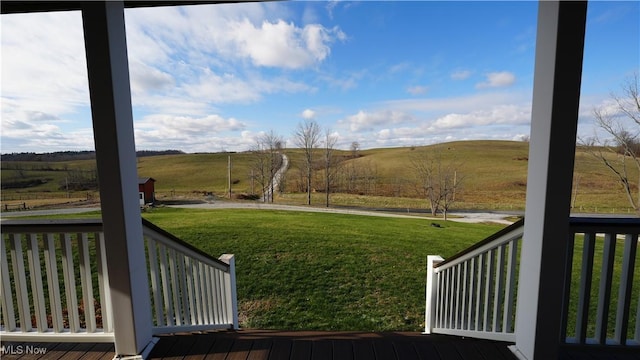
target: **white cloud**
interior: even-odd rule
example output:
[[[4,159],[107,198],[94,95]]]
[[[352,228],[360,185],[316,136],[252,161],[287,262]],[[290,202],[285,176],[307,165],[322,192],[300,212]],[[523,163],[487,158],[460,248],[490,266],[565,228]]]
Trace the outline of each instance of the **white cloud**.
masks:
[[[297,69],[313,66],[323,61],[329,54],[331,50],[329,45],[336,40],[344,40],[347,36],[337,27],[328,29],[318,24],[310,24],[300,28],[294,24],[279,20],[275,23],[264,21],[259,27],[246,20],[229,24],[231,30],[229,34],[236,50],[237,55],[251,59],[255,66],[278,67]]]
[[[161,90],[166,90],[176,84],[173,76],[163,71],[140,62],[134,61],[130,61],[131,90],[133,95],[140,94],[144,94],[148,92],[153,92]]]
[[[197,118],[186,116],[176,116],[161,114],[156,114],[145,116],[144,119],[136,123],[136,128],[142,131],[148,131],[157,133],[167,137],[180,137],[205,134],[219,133],[229,131],[239,131],[243,130],[248,126],[244,123],[234,118],[224,118],[218,115],[209,115],[201,118]]]
[[[305,109],[301,114],[301,116],[305,119],[314,119],[316,115],[316,112],[310,109]]]
[[[477,139],[513,140],[519,134],[525,134],[529,131],[531,114],[531,95],[524,92],[491,92],[453,98],[431,99],[411,99],[383,102],[376,105],[383,108],[376,110],[361,110],[356,114],[345,118],[339,122],[348,126],[350,133],[343,134],[345,138],[355,139],[361,143],[364,148],[390,146],[404,146],[423,145],[446,141]]]
[[[409,99],[397,100],[382,102],[380,106],[400,111],[409,112],[419,111],[437,116],[452,113],[465,113],[474,111],[480,109],[484,109],[503,104],[507,104],[530,103],[532,94],[513,91],[511,92],[485,92],[464,96],[443,98]]]
[[[349,116],[338,122],[340,123],[348,125],[349,129],[356,132],[366,130],[371,130],[380,125],[388,125],[405,123],[415,121],[414,117],[410,114],[399,111],[389,110],[382,110],[370,112],[361,110],[357,114]]]
[[[329,18],[333,19],[333,12],[336,7],[339,3],[339,0],[329,0],[326,6],[326,8]]]
[[[414,86],[411,86],[407,88],[407,92],[412,95],[421,95],[426,94],[429,88],[427,86],[423,86],[418,85]]]
[[[450,75],[452,80],[464,80],[470,77],[472,73],[470,70],[457,70]]]
[[[248,104],[262,100],[265,94],[283,93],[314,92],[313,87],[280,75],[274,75],[261,72],[249,65],[288,68],[298,68],[317,64],[328,56],[331,42],[343,35],[339,29],[326,29],[317,23],[301,27],[277,18],[285,12],[278,4],[220,4],[213,6],[206,5],[128,10],[126,14],[129,42],[132,84],[134,91],[134,105],[142,106],[159,113],[202,115],[215,111],[217,105],[235,103]],[[269,20],[268,12],[278,20]],[[162,93],[152,90],[162,88]]]
[[[480,89],[483,88],[487,88],[504,87],[509,86],[515,83],[516,78],[514,74],[510,72],[506,71],[500,72],[494,72],[486,74],[486,81],[476,84],[476,88]]]
[[[247,129],[247,124],[234,118],[224,118],[218,115],[210,115],[202,117],[178,116],[163,114],[146,115],[141,121],[136,122],[135,127],[136,146],[140,149],[164,149],[168,147],[194,152],[203,151],[239,150],[238,147],[247,145],[245,141],[237,142],[237,136],[228,133],[243,132]]]
[[[60,12],[56,13],[20,14],[2,15],[2,81],[2,97],[12,99],[17,106],[25,110],[49,113],[59,116],[73,112],[76,107],[89,104],[88,86],[81,16],[79,12]]]
[[[473,111],[468,113],[451,113],[437,119],[429,126],[433,129],[446,129],[463,128],[475,126],[494,125],[499,124],[520,125],[529,123],[531,118],[531,106],[505,105],[497,105],[486,109]]]
[[[516,141],[528,141],[529,139],[529,134],[515,134],[511,139],[511,140]]]

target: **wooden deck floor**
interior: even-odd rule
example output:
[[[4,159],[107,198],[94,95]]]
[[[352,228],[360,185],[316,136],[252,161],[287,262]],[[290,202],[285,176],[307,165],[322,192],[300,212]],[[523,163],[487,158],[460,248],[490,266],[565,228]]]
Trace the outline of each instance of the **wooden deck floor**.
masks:
[[[227,332],[193,335],[162,337],[151,353],[151,359],[175,359],[184,355],[186,360],[200,359],[204,357],[208,360],[223,359],[228,360],[241,359],[245,360],[272,359],[310,360],[315,359],[365,359],[369,360],[440,359],[452,360],[493,359],[498,360],[516,359],[507,348],[507,344],[488,341],[456,338],[445,336],[428,336],[417,333],[377,333],[355,332],[282,332],[254,330],[250,331]]]
[[[293,332],[254,330],[213,332],[200,334],[181,334],[162,336],[151,352],[148,359],[185,360],[236,360],[279,359],[302,360],[362,359],[371,360],[410,360],[415,359],[426,360],[516,360],[515,356],[507,349],[508,343],[440,335],[424,335],[417,333],[320,332]],[[1,355],[2,360],[112,360],[115,354],[113,344],[61,343],[12,343],[2,342],[4,349]],[[563,360],[593,360],[597,359],[640,360],[640,351],[619,351],[611,352],[607,350],[564,348],[559,358]]]
[[[507,348],[508,344],[483,340],[467,339],[445,336],[428,336],[417,333],[322,332],[291,332],[256,330],[212,332],[201,334],[181,334],[162,336],[151,352],[148,359],[223,360],[278,360],[282,359],[299,360],[363,359],[370,360],[409,360],[413,359],[446,360],[509,360],[516,359]],[[112,344],[82,344],[62,343],[58,344],[26,343],[2,343],[5,347],[1,360],[111,360],[114,356],[114,349]],[[28,349],[45,349],[36,355]]]

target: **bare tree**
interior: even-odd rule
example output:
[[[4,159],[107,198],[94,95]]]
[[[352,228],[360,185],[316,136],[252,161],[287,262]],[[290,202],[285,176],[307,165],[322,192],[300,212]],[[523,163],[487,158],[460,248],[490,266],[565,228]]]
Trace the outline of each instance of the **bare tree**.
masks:
[[[324,155],[325,185],[326,207],[329,207],[331,187],[333,182],[335,178],[336,172],[337,159],[334,153],[334,148],[338,138],[331,130],[327,128],[324,133]]]
[[[312,119],[307,119],[303,122],[299,123],[294,134],[296,145],[304,150],[304,163],[306,172],[307,184],[307,201],[308,205],[311,205],[311,193],[312,189],[311,184],[314,167],[314,153],[320,142],[321,133],[321,129],[317,122]]]
[[[354,141],[353,143],[352,141],[350,148],[352,155],[353,158],[355,158],[359,157],[360,144],[356,141]]]
[[[443,159],[441,150],[424,150],[417,153],[411,157],[411,162],[416,179],[416,187],[419,193],[426,198],[429,204],[432,216],[436,216],[438,211],[442,210],[446,219],[448,211],[456,200],[456,192],[459,192],[462,182],[458,175],[458,169],[460,166],[456,161]]]
[[[274,181],[276,172],[280,167],[282,163],[282,156],[280,152],[284,143],[281,137],[271,131],[258,137],[255,148],[253,150],[254,158],[252,166],[252,172],[255,178],[261,186],[263,190],[263,202],[273,202],[273,198],[275,187]]]
[[[638,73],[636,74],[622,86],[622,95],[612,93],[613,106],[595,108],[593,112],[597,126],[606,133],[607,138],[603,139],[597,135],[583,142],[591,154],[598,159],[615,175],[625,194],[632,208],[640,215],[640,98]]]
[[[263,202],[267,202],[267,191],[264,191],[267,188],[270,181],[269,174],[269,167],[268,162],[269,156],[268,152],[264,149],[263,145],[258,138],[256,145],[251,149],[252,157],[251,169],[252,181],[252,185],[255,180],[261,189],[263,189],[263,194],[262,193]]]

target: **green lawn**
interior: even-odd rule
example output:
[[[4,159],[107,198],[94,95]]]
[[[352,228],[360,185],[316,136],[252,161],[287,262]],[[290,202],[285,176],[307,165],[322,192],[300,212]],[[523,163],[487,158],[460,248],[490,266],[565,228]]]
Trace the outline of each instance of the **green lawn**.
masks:
[[[239,303],[241,326],[253,328],[380,331],[395,330],[420,331],[424,325],[424,310],[425,264],[427,255],[438,254],[447,257],[498,230],[500,226],[483,224],[477,225],[449,222],[439,222],[443,228],[432,227],[430,220],[388,218],[338,214],[260,210],[212,210],[157,209],[143,214],[145,218],[212,255],[218,256],[223,253],[234,253],[236,257]]]

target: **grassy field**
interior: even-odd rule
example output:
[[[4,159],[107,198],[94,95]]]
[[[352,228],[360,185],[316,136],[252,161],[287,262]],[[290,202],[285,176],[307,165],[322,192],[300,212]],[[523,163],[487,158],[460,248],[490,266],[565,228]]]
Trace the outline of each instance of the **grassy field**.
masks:
[[[420,199],[415,189],[411,160],[424,151],[439,151],[445,160],[459,162],[459,178],[463,183],[462,189],[458,194],[455,209],[483,209],[520,210],[524,208],[527,181],[528,143],[507,141],[463,141],[420,147],[390,148],[359,151],[359,157],[346,160],[343,164],[343,169],[358,169],[369,172],[375,178],[367,189],[354,193],[332,193],[331,202],[335,205],[407,208],[427,208],[426,201]],[[228,193],[228,158],[232,161],[231,181],[233,194],[260,193],[260,184],[251,180],[251,165],[253,158],[250,153],[217,153],[213,154],[187,154],[144,157],[138,159],[138,174],[143,177],[152,177],[157,180],[156,184],[157,199],[203,199],[205,193],[212,193],[220,197],[226,197]],[[628,202],[612,173],[594,158],[579,148],[576,154],[574,187],[576,191],[573,203],[577,212],[625,213],[629,211]],[[55,163],[25,162],[21,163],[3,162],[2,183],[22,178],[44,180],[43,184],[23,189],[4,189],[2,195],[3,205],[8,201],[21,203],[34,197],[38,198],[55,197],[62,192],[67,168],[91,169],[96,164],[89,160]],[[291,167],[287,174],[286,192],[274,200],[281,203],[304,204],[306,199],[295,184],[300,181],[297,173],[303,159],[299,149],[285,149],[285,153],[290,157]],[[324,193],[314,193],[313,204],[324,204]],[[71,192],[70,197],[81,198],[86,197],[85,193]],[[319,176],[314,188],[323,189]],[[351,153],[344,151],[339,154],[347,159]]]

